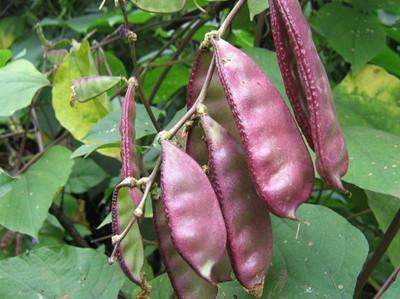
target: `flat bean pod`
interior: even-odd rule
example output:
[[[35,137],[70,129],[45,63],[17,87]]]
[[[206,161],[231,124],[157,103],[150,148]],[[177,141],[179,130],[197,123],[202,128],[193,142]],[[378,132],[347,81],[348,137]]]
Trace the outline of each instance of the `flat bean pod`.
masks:
[[[312,39],[312,34],[309,26],[302,12],[299,2],[291,0],[269,0],[270,6],[272,31],[278,58],[287,93],[295,112],[297,120],[310,145],[316,151],[316,163],[318,172],[323,180],[330,186],[341,191],[346,191],[340,179],[346,172],[348,167],[348,155],[343,134],[338,121],[328,78]]]
[[[261,296],[263,288],[264,278],[272,259],[272,229],[268,210],[255,191],[250,176],[242,146],[220,125],[209,116],[205,115],[201,117],[201,124],[204,130],[208,147],[209,162],[213,186],[218,198],[224,218],[227,231],[228,251],[235,274],[239,281],[249,292],[257,297]]]
[[[185,261],[177,251],[171,239],[171,233],[167,223],[161,200],[154,200],[153,205],[154,220],[160,253],[166,267],[167,272],[176,293],[179,299],[193,299],[206,298],[212,299],[216,297],[218,291],[217,287],[211,284],[199,276]]]
[[[297,207],[308,199],[312,191],[313,185],[314,173],[312,161],[298,129],[280,94],[269,79],[253,60],[240,50],[218,37],[213,37],[211,40],[216,58],[216,65],[219,77],[224,89],[236,126],[239,130],[241,141],[245,151],[248,165],[258,194],[267,204],[270,210],[279,216],[295,219],[295,214]]]
[[[179,253],[198,274],[209,281],[216,281],[214,272],[216,264],[222,259],[225,251],[226,241],[226,231],[222,214],[216,196],[206,175],[196,161],[168,141],[164,140],[161,143],[161,197],[163,202],[168,225],[170,229],[173,242]]]

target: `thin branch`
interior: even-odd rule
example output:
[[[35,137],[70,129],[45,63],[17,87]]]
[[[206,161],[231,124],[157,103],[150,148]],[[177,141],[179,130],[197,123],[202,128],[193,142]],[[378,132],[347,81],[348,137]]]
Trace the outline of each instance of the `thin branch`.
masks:
[[[130,29],[128,17],[125,6],[124,0],[117,0],[122,13],[124,20],[124,25],[127,33],[127,37],[130,51],[130,56],[133,67],[135,77],[138,82],[139,88],[138,87],[139,92],[139,96],[143,105],[144,105],[146,111],[155,129],[159,132],[161,129],[153,112],[150,105],[151,101],[147,100],[142,90],[142,83],[139,77],[139,68],[137,63],[136,50],[135,44],[137,38],[136,34],[132,31]]]
[[[54,215],[65,230],[73,239],[76,244],[77,245],[81,247],[89,247],[89,246],[88,242],[84,239],[76,229],[74,226],[74,224],[69,217],[68,218],[54,202],[50,207],[49,212],[53,215]]]
[[[373,299],[380,299],[385,292],[393,283],[396,279],[398,275],[400,272],[400,266],[394,270],[388,278],[383,285],[379,290]]]
[[[390,225],[383,237],[381,242],[369,261],[365,265],[358,278],[355,290],[354,298],[360,298],[363,289],[367,282],[369,277],[374,270],[389,246],[396,235],[400,228],[400,208],[397,212]]]

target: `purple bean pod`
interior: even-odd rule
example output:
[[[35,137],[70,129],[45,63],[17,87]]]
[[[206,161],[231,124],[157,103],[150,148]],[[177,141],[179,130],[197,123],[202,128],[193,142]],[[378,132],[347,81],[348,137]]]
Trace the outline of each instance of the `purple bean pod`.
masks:
[[[265,275],[272,260],[272,229],[268,210],[254,189],[249,173],[243,148],[225,129],[209,116],[205,115],[201,117],[201,125],[204,130],[208,147],[209,162],[213,186],[218,198],[224,218],[227,233],[228,251],[236,277],[248,292],[259,298],[262,294]]]
[[[161,144],[161,195],[168,224],[170,229],[173,242],[178,251],[187,263],[201,276],[205,279],[211,282],[216,282],[215,271],[216,264],[222,259],[225,251],[226,241],[226,231],[222,214],[216,196],[206,175],[198,164],[191,157],[168,141],[164,140]]]
[[[122,178],[137,176],[138,170],[135,162],[134,161],[134,146],[132,142],[135,138],[135,133],[133,124],[135,119],[135,88],[136,86],[134,80],[130,80],[126,94],[122,106],[120,126],[121,144],[121,148],[120,152],[122,163]],[[125,244],[125,240],[123,240],[117,249],[116,254],[122,270],[132,282],[142,285],[142,278],[131,270],[124,256],[123,249]],[[113,194],[111,210],[112,214],[112,231],[114,235],[121,232],[119,219],[120,209],[120,204],[118,200],[118,190],[115,190]],[[139,204],[142,196],[142,192],[136,188],[130,188],[129,191],[130,197],[135,207]]]
[[[316,153],[316,166],[322,180],[335,189],[346,192],[340,179],[347,171],[349,160],[344,137],[337,118],[333,97],[328,78],[312,39],[312,32],[304,16],[299,1],[287,0],[269,0],[271,15],[271,24],[278,60],[284,80],[286,91],[293,107],[299,124],[310,145]]]
[[[270,80],[255,62],[243,52],[220,38],[215,37],[211,39],[216,57],[216,67],[237,127],[240,133],[241,142],[244,148],[248,164],[257,193],[267,204],[271,212],[282,217],[296,219],[296,210],[299,205],[307,200],[312,192],[314,176],[314,171],[311,158],[294,121],[280,94]]]
[[[199,276],[185,261],[177,251],[171,239],[171,233],[167,223],[167,220],[164,213],[162,202],[159,200],[154,200],[153,203],[154,223],[159,246],[160,253],[173,287],[179,299],[192,299],[207,298],[211,299],[216,298],[218,290],[216,286],[211,284]]]

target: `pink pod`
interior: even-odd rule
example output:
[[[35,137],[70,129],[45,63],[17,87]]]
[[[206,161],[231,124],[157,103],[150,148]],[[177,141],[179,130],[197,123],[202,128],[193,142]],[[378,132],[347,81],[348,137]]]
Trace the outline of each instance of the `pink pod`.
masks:
[[[120,131],[121,139],[120,152],[122,164],[122,178],[124,179],[128,177],[137,177],[139,173],[135,160],[135,147],[133,143],[135,140],[135,130],[134,126],[136,113],[135,104],[135,92],[136,84],[134,80],[131,80],[128,85],[128,86],[123,103],[121,112]],[[139,193],[133,189],[130,189],[131,197],[136,207],[140,203],[141,197]]]
[[[298,1],[288,0],[269,0],[271,15],[271,26],[278,59],[288,96],[294,109],[297,120],[310,145],[316,153],[316,163],[318,172],[323,180],[330,186],[341,191],[346,191],[340,179],[346,172],[348,167],[348,154],[343,134],[338,121],[328,78],[312,39],[312,34]]]
[[[179,299],[192,299],[207,298],[211,299],[216,298],[218,290],[217,287],[211,284],[199,276],[194,271],[184,260],[177,251],[172,241],[170,232],[164,212],[161,200],[154,200],[153,205],[154,221],[160,252],[173,287]]]
[[[134,146],[132,142],[135,138],[135,133],[133,124],[135,120],[135,96],[134,98],[135,85],[133,81],[130,81],[122,106],[120,126],[121,144],[121,151],[120,151],[122,163],[122,178],[133,177],[138,174],[138,170],[134,161]],[[125,258],[124,253],[125,249],[129,249],[132,244],[128,244],[129,239],[124,239],[119,245],[116,251],[116,255],[123,271],[131,281],[140,285],[142,284],[141,270],[140,268],[144,265],[139,266],[137,261],[132,261],[131,257]],[[128,206],[126,202],[121,202],[122,199],[118,200],[118,196],[113,196],[111,209],[112,215],[112,231],[114,235],[121,233],[120,223],[121,211],[123,214],[125,208]],[[142,192],[136,188],[129,189],[130,198],[132,201],[135,208],[140,201],[142,196]],[[130,231],[131,234],[136,232]]]
[[[244,148],[248,165],[258,194],[266,203],[271,211],[278,216],[295,219],[297,207],[308,199],[313,189],[314,172],[311,158],[294,121],[279,92],[258,65],[247,55],[224,40],[215,37],[211,39],[216,57],[216,66],[220,80],[224,88],[228,103],[232,111],[235,124],[239,131],[242,144]]]
[[[243,148],[225,129],[209,116],[203,115],[201,119],[201,125],[204,130],[208,147],[209,163],[213,186],[218,198],[224,218],[227,233],[228,251],[236,277],[239,281],[249,292],[257,297],[261,296],[263,288],[264,278],[272,259],[272,229],[268,210],[255,191],[249,173]]]
[[[225,251],[226,241],[226,231],[222,214],[216,196],[206,175],[198,164],[191,157],[168,141],[164,140],[161,143],[161,195],[163,202],[167,221],[170,229],[173,242],[179,253],[198,274],[210,282],[218,280],[214,276],[215,267],[223,257]]]

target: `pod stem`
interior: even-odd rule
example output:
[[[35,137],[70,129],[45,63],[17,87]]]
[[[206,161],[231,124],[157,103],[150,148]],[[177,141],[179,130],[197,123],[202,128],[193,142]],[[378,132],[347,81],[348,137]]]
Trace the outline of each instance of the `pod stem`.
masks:
[[[373,299],[378,299],[382,298],[383,294],[387,291],[392,284],[393,284],[397,277],[400,272],[400,266],[395,269],[382,286],[374,297]]]
[[[109,263],[111,264],[114,262],[116,253],[118,248],[120,244],[124,239],[127,235],[134,224],[139,219],[143,216],[145,203],[148,196],[151,190],[151,188],[156,178],[159,169],[161,164],[161,158],[159,157],[156,162],[156,164],[152,172],[149,177],[138,180],[139,185],[145,185],[143,195],[140,202],[134,211],[132,216],[127,225],[122,232],[111,237],[112,243],[114,247],[112,253],[109,258]],[[113,201],[117,197],[120,189],[124,187],[130,187],[132,186],[129,181],[127,184],[123,184],[126,179],[117,185],[113,192]]]

